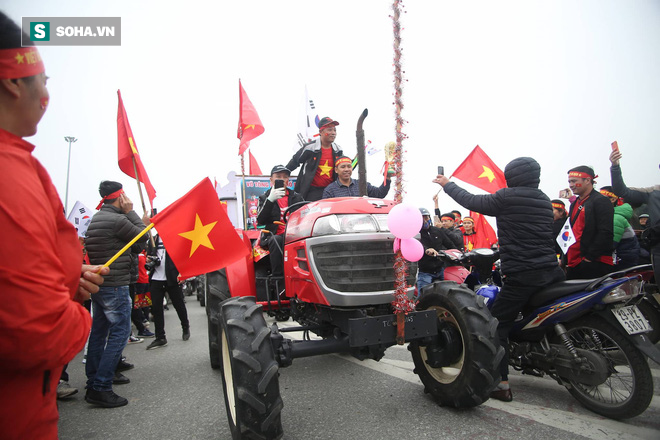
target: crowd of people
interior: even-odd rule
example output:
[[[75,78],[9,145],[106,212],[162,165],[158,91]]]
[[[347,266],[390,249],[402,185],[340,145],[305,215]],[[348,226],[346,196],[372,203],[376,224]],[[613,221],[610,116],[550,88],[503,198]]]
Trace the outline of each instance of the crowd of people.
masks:
[[[167,346],[163,308],[167,293],[180,320],[184,342],[191,337],[179,274],[158,235],[151,245],[146,234],[112,264],[111,271],[105,264],[150,224],[150,215],[138,216],[119,182],[105,181],[100,183],[101,209],[91,220],[84,243],[85,263],[76,231],[64,216],[63,207],[49,175],[32,154],[34,146],[22,139],[34,135],[49,102],[44,64],[34,46],[22,47],[20,28],[0,12],[0,189],[3,194],[0,210],[4,244],[0,248],[0,280],[4,305],[0,311],[0,369],[5,380],[0,381],[0,428],[3,438],[57,438],[57,396],[68,397],[77,392],[69,386],[66,365],[88,344],[85,368],[86,380],[85,402],[108,409],[128,404],[128,400],[116,394],[112,386],[131,382],[122,372],[134,367],[121,356],[127,343],[154,337],[147,350]],[[564,278],[595,278],[611,272],[615,264],[626,268],[646,259],[653,261],[657,279],[660,254],[660,187],[628,188],[623,180],[618,149],[610,155],[612,185],[596,190],[596,173],[589,166],[578,166],[567,171],[571,193],[569,209],[561,199],[550,200],[539,188],[541,167],[533,158],[522,157],[509,162],[504,171],[508,187],[487,195],[473,195],[441,174],[433,180],[460,205],[474,212],[497,217],[503,286],[491,312],[499,320],[498,335],[505,349],[511,324],[532,294]],[[319,123],[319,138],[296,152],[286,167],[278,164],[270,170],[271,188],[260,197],[257,221],[271,233],[261,244],[270,250],[273,275],[281,276],[285,213],[299,208],[306,201],[359,195],[359,182],[352,178],[352,162],[335,142],[337,122],[326,116]],[[424,249],[416,282],[419,291],[432,282],[443,279],[443,265],[435,256],[444,249],[470,249],[481,246],[474,219],[457,211],[441,213],[435,195],[435,223],[428,209],[420,209],[424,221],[419,235]],[[556,236],[568,220],[575,242],[559,260]],[[506,355],[501,365],[502,381],[491,397],[511,401]],[[369,197],[384,198],[391,187],[388,173],[379,187],[366,183]],[[632,206],[645,205],[648,212],[638,216],[643,232],[640,237],[631,227]],[[294,190],[288,188],[290,173],[302,165]],[[151,296],[151,312],[143,301],[148,292]],[[149,316],[154,320],[155,334],[149,330]],[[136,326],[137,337],[131,334],[131,322]],[[145,266],[152,267],[147,277]]]
[[[491,309],[492,315],[498,319],[498,336],[503,347],[508,350],[508,335],[516,318],[533,295],[545,287],[565,279],[587,279],[600,277],[619,269],[632,267],[644,258],[643,248],[651,252],[656,279],[658,275],[657,255],[660,250],[659,218],[660,186],[637,189],[627,188],[622,178],[619,163],[622,154],[616,148],[610,155],[612,185],[596,190],[596,174],[590,166],[579,166],[568,170],[569,191],[564,192],[571,202],[568,210],[560,199],[551,200],[539,189],[541,166],[531,157],[516,158],[507,165],[504,171],[507,187],[486,195],[473,195],[442,175],[438,175],[434,181],[443,187],[446,193],[463,207],[482,214],[495,216],[497,221],[502,278],[502,287]],[[629,203],[646,206],[649,212],[644,218],[654,218],[653,227],[640,232],[647,242],[641,248],[637,236],[629,223],[633,210]],[[491,394],[492,398],[510,402],[513,397],[508,381],[508,351],[500,363],[501,382]],[[558,236],[567,223],[575,241],[564,254],[558,243]],[[440,219],[450,225],[453,217],[448,214]],[[426,252],[435,251],[422,241]]]

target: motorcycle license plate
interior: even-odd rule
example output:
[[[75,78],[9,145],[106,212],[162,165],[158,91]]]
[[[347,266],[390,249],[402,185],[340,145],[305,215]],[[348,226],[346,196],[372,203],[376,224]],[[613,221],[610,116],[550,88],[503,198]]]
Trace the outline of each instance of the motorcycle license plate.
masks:
[[[651,331],[652,329],[643,315],[639,310],[635,304],[631,306],[621,307],[612,309],[612,311],[624,329],[631,335]]]

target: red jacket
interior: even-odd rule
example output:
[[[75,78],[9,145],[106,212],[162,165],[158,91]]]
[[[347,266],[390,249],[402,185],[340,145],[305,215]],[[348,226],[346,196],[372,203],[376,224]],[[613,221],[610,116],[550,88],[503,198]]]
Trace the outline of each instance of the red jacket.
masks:
[[[0,128],[0,230],[2,244],[0,250],[0,362],[0,435],[4,439],[24,439],[28,438],[57,439],[57,424],[56,389],[62,368],[83,348],[91,327],[91,316],[81,305],[73,301],[81,274],[81,250],[74,227],[65,218],[62,204],[46,170],[31,154],[34,146]]]

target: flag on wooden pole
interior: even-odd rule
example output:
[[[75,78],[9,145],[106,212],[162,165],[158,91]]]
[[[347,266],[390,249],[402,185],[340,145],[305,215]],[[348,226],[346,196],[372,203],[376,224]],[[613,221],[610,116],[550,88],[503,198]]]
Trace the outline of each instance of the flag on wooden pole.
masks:
[[[117,118],[118,134],[118,163],[120,170],[129,176],[135,178],[138,182],[142,182],[146,190],[151,207],[153,208],[153,200],[156,196],[156,192],[149,179],[139,154],[123,103],[120,91],[118,89],[118,114]]]
[[[249,146],[249,141],[264,133],[265,130],[263,124],[262,124],[254,106],[251,102],[242,86],[240,79],[239,82],[239,121],[237,137],[240,141],[239,150],[239,155],[242,155]]]

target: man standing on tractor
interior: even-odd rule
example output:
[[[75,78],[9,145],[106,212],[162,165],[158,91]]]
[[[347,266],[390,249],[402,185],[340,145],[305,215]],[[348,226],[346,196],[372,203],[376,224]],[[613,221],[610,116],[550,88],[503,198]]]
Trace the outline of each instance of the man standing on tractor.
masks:
[[[272,168],[270,180],[271,184],[271,188],[259,197],[259,212],[257,216],[257,224],[264,225],[268,233],[262,236],[260,245],[264,248],[269,250],[271,266],[271,274],[274,276],[283,276],[283,253],[285,225],[284,220],[284,214],[287,209],[293,205],[298,204],[304,201],[303,197],[297,192],[288,189],[290,171],[282,165],[277,165]],[[302,204],[291,209],[292,212],[299,208]]]
[[[336,126],[340,124],[328,117],[324,117],[319,122],[319,138],[313,142],[302,147],[296,152],[286,167],[290,172],[302,164],[302,167],[295,184],[295,189],[306,201],[316,201],[321,199],[325,188],[335,180],[334,163],[343,153],[340,146],[334,142],[336,135]]]

